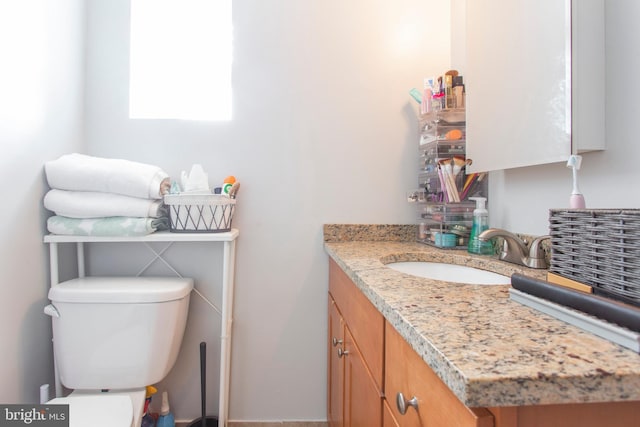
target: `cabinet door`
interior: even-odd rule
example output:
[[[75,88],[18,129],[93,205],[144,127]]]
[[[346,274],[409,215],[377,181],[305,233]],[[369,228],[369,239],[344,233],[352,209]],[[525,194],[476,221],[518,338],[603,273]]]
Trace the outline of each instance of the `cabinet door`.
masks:
[[[342,357],[345,359],[345,394],[344,403],[345,427],[382,427],[382,396],[371,374],[364,363],[363,357],[353,339],[348,327],[345,327],[345,352]]]
[[[385,395],[392,413],[400,427],[493,427],[493,417],[489,411],[483,408],[471,409],[465,406],[437,376],[422,359],[393,328],[387,322],[385,332],[385,355],[386,359],[385,378]],[[403,403],[406,413],[401,410]]]
[[[339,355],[338,351],[343,349],[344,337],[344,324],[333,298],[329,297],[329,302],[328,349],[327,360],[328,365],[327,370],[328,375],[327,392],[327,416],[329,427],[344,427],[343,409],[344,389],[344,358]]]
[[[383,403],[383,427],[400,427],[399,423],[396,420],[391,410],[387,401],[385,400]]]
[[[466,36],[464,75],[467,95],[467,157],[473,159],[473,164],[466,169],[471,172],[487,171],[564,161],[570,153],[592,151],[605,149],[605,49],[604,0],[468,0],[466,4],[466,20],[455,19],[454,25],[463,25]]]
[[[362,355],[367,367],[380,389],[382,388],[383,372],[383,357],[384,317],[358,288],[342,269],[332,260],[330,260],[329,281],[329,290],[343,317],[344,321],[358,345],[359,350]]]
[[[469,171],[478,172],[507,169],[517,167],[566,161],[571,150],[571,0],[471,0],[466,2],[467,11],[466,30],[467,35],[465,80],[467,113],[467,157],[473,159],[473,164],[468,167]]]

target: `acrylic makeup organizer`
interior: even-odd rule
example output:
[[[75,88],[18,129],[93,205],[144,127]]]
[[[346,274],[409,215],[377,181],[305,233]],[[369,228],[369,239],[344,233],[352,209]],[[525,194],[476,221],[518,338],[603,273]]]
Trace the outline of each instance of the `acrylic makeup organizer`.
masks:
[[[186,242],[222,242],[224,246],[223,253],[222,292],[222,301],[220,310],[197,290],[194,291],[201,297],[221,315],[221,337],[219,408],[218,425],[227,426],[230,375],[231,340],[232,336],[233,305],[235,268],[236,240],[239,234],[238,229],[232,229],[228,232],[216,233],[173,233],[166,231],[152,233],[146,236],[134,237],[109,237],[87,236],[45,235],[44,242],[49,244],[50,250],[50,273],[51,287],[59,284],[59,266],[58,243],[75,243],[77,250],[77,265],[79,277],[85,277],[85,270],[84,243],[142,243],[153,253],[154,258],[143,267],[136,275],[141,276],[154,262],[161,262],[169,268],[178,278],[183,276],[170,265],[163,255],[172,244]],[[57,397],[61,397],[63,388],[55,368],[55,389]],[[151,243],[167,243],[161,250],[157,250]]]
[[[478,174],[466,175],[466,117],[464,107],[455,109],[437,109],[419,116],[420,123],[418,189],[408,193],[408,200],[417,204],[417,241],[423,243],[443,248],[457,248],[466,247],[473,220],[474,202],[467,199],[471,196],[487,196],[487,174]]]

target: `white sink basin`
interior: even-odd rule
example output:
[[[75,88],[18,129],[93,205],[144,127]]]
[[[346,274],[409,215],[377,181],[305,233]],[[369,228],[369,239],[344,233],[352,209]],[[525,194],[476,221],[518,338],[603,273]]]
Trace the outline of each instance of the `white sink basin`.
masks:
[[[469,284],[490,285],[502,285],[511,283],[511,278],[507,276],[476,268],[453,264],[433,262],[420,262],[398,262],[386,264],[386,266],[395,270],[412,275],[437,280]]]

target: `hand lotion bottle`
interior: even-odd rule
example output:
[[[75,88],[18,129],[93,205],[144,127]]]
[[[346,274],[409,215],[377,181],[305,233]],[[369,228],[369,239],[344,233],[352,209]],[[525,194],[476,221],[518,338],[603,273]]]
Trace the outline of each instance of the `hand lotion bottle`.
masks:
[[[486,197],[471,197],[468,199],[476,201],[476,207],[473,213],[473,223],[468,245],[468,252],[475,254],[490,255],[494,254],[494,249],[491,241],[481,241],[478,237],[481,233],[489,228],[488,223],[488,219],[489,213],[485,206],[486,201]]]

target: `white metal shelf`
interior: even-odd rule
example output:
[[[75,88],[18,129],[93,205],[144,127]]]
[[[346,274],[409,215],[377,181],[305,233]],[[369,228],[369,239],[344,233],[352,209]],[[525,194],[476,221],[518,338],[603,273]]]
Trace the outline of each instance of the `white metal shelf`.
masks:
[[[129,236],[104,237],[100,236],[77,236],[57,235],[49,234],[44,237],[44,242],[49,243],[82,243],[105,242],[198,242],[202,241],[209,242],[213,242],[218,241],[222,242],[235,240],[239,234],[238,229],[231,229],[231,231],[219,233],[180,233],[165,231],[157,232],[142,236],[129,237]]]
[[[231,339],[232,331],[235,266],[236,240],[239,234],[238,229],[232,229],[228,232],[218,233],[178,233],[166,231],[152,233],[148,235],[132,237],[124,236],[113,237],[87,236],[45,235],[44,242],[49,244],[50,252],[50,263],[51,287],[59,284],[59,268],[58,243],[75,243],[77,247],[77,261],[79,277],[85,277],[84,243],[143,243],[155,254],[154,260],[140,271],[139,275],[143,273],[150,264],[159,259],[168,264],[161,256],[169,246],[177,242],[222,242],[224,246],[223,256],[221,328],[220,386],[218,422],[220,426],[226,427],[228,419],[228,405],[230,373]],[[56,394],[59,398],[62,394],[62,388],[56,367],[55,378]],[[157,251],[147,243],[161,242],[168,243],[163,250]]]

